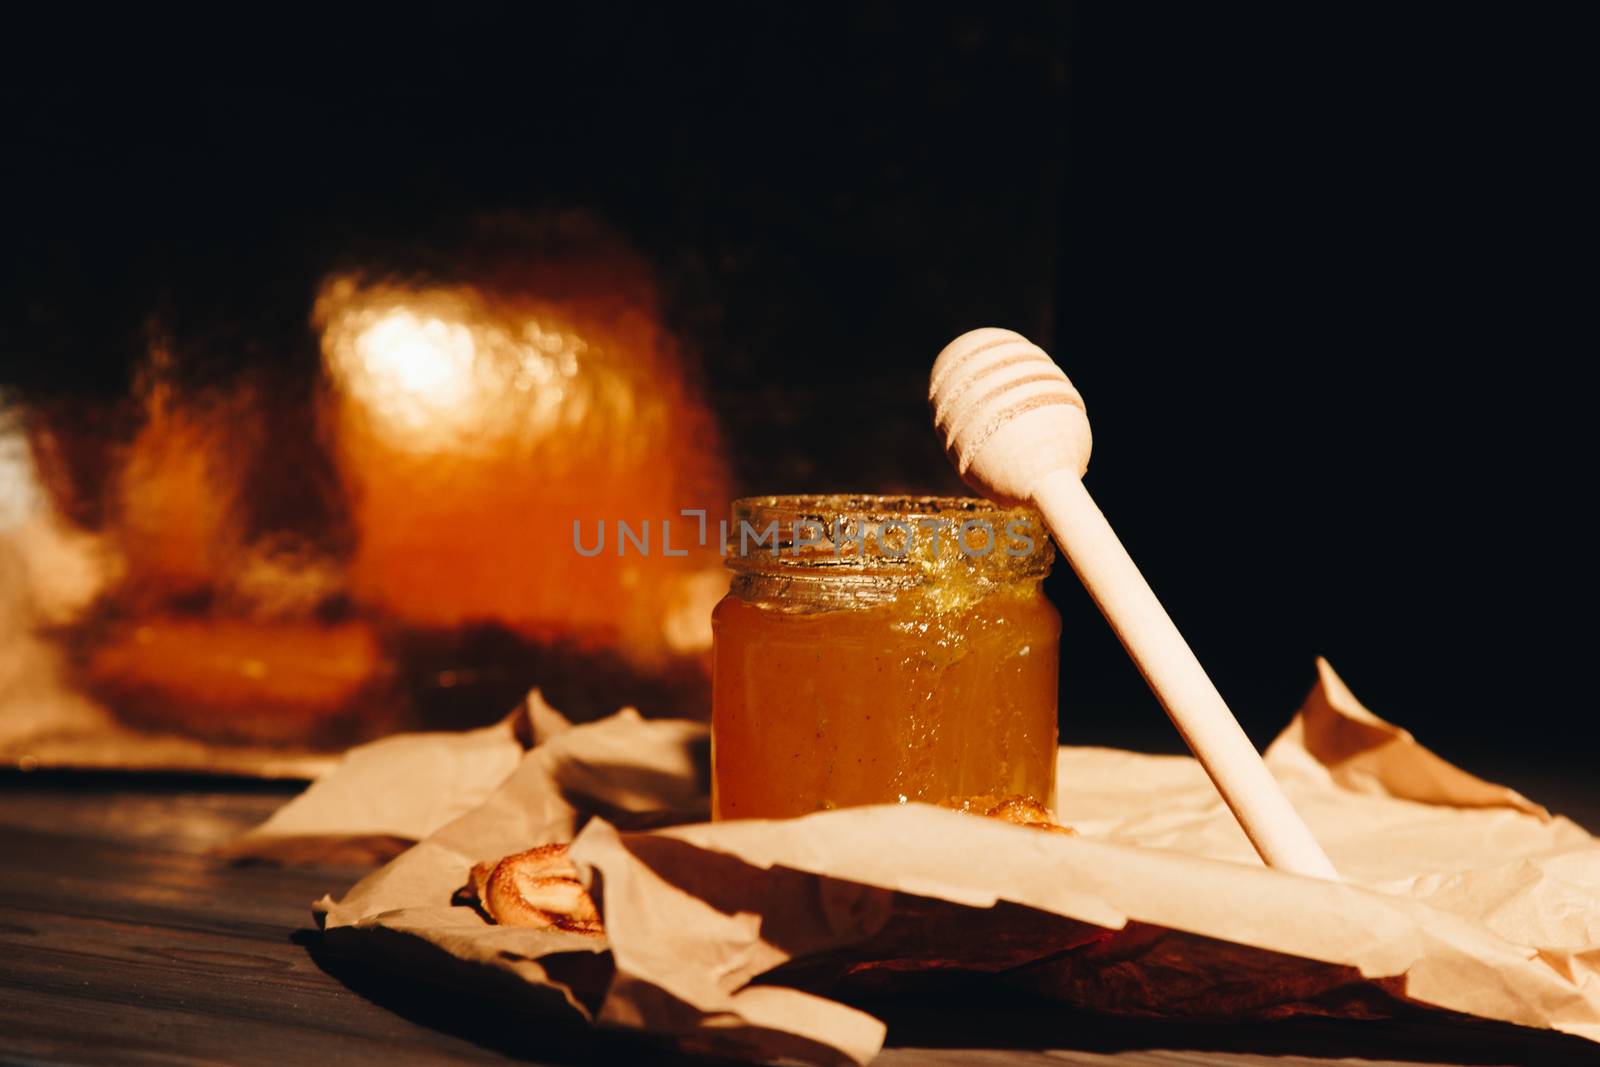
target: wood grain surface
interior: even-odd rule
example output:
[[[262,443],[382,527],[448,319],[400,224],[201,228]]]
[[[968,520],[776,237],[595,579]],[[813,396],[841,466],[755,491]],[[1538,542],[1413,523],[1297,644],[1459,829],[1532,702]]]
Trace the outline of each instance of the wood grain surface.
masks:
[[[208,856],[208,849],[263,818],[293,792],[293,786],[196,778],[6,773],[0,784],[0,1064],[461,1064],[515,1061],[546,1063],[709,1063],[632,1036],[561,1027],[492,1003],[476,1003],[402,976],[375,973],[327,953],[311,922],[309,903],[326,891],[341,892],[364,871],[353,868],[288,869],[229,865]],[[1593,1045],[1557,1035],[1436,1017],[1378,1023],[1311,1020],[1248,1026],[1183,1026],[1087,1018],[1039,1003],[976,1002],[969,993],[943,1001],[867,1006],[890,1020],[890,1044],[878,1061],[884,1067],[918,1064],[1088,1064],[1567,1063],[1600,1062]]]

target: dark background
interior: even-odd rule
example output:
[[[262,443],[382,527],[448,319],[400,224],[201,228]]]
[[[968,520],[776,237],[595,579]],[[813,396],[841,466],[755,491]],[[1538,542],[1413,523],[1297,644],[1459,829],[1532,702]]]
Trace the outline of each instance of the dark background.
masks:
[[[1086,395],[1097,439],[1088,484],[1254,738],[1263,743],[1287,720],[1325,654],[1366,702],[1448,756],[1511,777],[1546,766],[1582,772],[1593,714],[1586,528],[1588,426],[1581,366],[1593,359],[1593,321],[1578,329],[1579,278],[1593,275],[1575,223],[1593,188],[1577,172],[1594,124],[1576,91],[1575,25],[1521,8],[1026,4],[947,12],[915,4],[859,7],[615,7],[399,17],[362,23],[110,25],[14,35],[6,68],[7,216],[1,380],[29,398],[124,396],[153,322],[172,336],[186,373],[205,380],[266,368],[294,389],[317,367],[307,310],[321,274],[351,260],[402,271],[484,212],[579,207],[611,222],[645,253],[662,277],[674,326],[704,362],[744,491],[953,489],[923,408],[926,368],[945,341],[974,325],[1011,325],[1047,345]],[[1063,737],[1177,750],[1179,741],[1068,571],[1050,584],[1065,619]]]

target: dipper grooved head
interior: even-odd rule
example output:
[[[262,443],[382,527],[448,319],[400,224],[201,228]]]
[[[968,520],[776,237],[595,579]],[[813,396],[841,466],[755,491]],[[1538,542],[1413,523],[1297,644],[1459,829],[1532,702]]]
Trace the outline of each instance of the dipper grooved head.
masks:
[[[1086,470],[1092,442],[1083,398],[1047,353],[1010,329],[980,328],[962,335],[946,346],[934,363],[928,394],[935,424],[950,459],[967,484],[998,502],[1013,504],[1029,501],[1042,478],[1066,468],[1081,477]]]

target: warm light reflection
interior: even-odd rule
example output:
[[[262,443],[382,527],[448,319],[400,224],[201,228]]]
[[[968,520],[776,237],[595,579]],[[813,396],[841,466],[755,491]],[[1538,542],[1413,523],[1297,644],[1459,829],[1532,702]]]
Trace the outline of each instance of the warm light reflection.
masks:
[[[650,296],[617,293],[607,282],[580,294],[565,274],[551,284],[562,296],[543,300],[516,290],[375,283],[341,275],[325,284],[315,309],[330,387],[330,430],[357,537],[347,576],[355,600],[417,625],[442,629],[492,622],[531,637],[616,650],[641,666],[708,650],[707,611],[727,581],[713,551],[682,556],[578,558],[570,545],[573,520],[661,519],[698,505],[718,514],[726,501],[723,468],[709,411],[690,381]]]
[[[461,420],[482,399],[474,396],[476,351],[471,331],[461,324],[447,323],[437,318],[421,319],[404,309],[396,309],[363,330],[354,343],[359,362],[356,374],[346,374],[346,380],[369,393],[368,400],[377,410],[388,412],[410,430],[421,433],[442,421]]]
[[[323,326],[323,349],[331,379],[390,445],[416,452],[479,446],[508,434],[526,438],[582,421],[594,400],[594,389],[616,395],[615,375],[601,360],[583,361],[588,345],[570,332],[539,319],[526,309],[490,309],[472,290],[442,288],[410,291],[386,286],[362,289],[346,278],[329,285],[317,305],[317,319]],[[591,362],[585,383],[576,382],[582,362]]]

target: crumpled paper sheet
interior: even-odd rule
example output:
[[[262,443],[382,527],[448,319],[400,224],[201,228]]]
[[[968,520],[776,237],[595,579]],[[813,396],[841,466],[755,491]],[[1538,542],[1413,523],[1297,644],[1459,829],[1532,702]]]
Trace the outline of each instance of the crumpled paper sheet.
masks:
[[[1083,836],[1065,837],[922,805],[844,809],[787,821],[685,822],[704,818],[704,726],[641,719],[631,712],[561,731],[531,748],[480,805],[441,826],[338,900],[317,903],[331,944],[504,995],[509,992],[601,1024],[649,1029],[694,1047],[755,1058],[866,1064],[882,1045],[884,1025],[834,997],[906,988],[931,970],[973,971],[1085,1009],[1158,1016],[1242,1019],[1305,1013],[1351,1016],[1389,1015],[1401,1001],[1600,1039],[1600,841],[1523,797],[1451,766],[1361,706],[1324,662],[1319,683],[1266,758],[1345,879],[1332,884],[1263,868],[1195,760],[1064,746],[1058,756],[1064,819]],[[606,938],[496,926],[449,900],[474,863],[576,835],[572,852],[603,909]],[[430,816],[449,807],[462,778],[456,754],[427,772],[411,757],[388,778],[374,765],[361,770],[375,811],[395,789],[442,792]],[[299,827],[352,821],[332,788],[346,767],[324,783],[321,810],[301,809]]]
[[[568,729],[571,724],[534,689],[520,706],[495,725],[463,732],[426,732],[397,734],[349,749],[330,772],[275,812],[267,821],[214,851],[225,858],[266,860],[295,864],[377,862],[392,857],[485,802],[522,761],[528,749]]]

